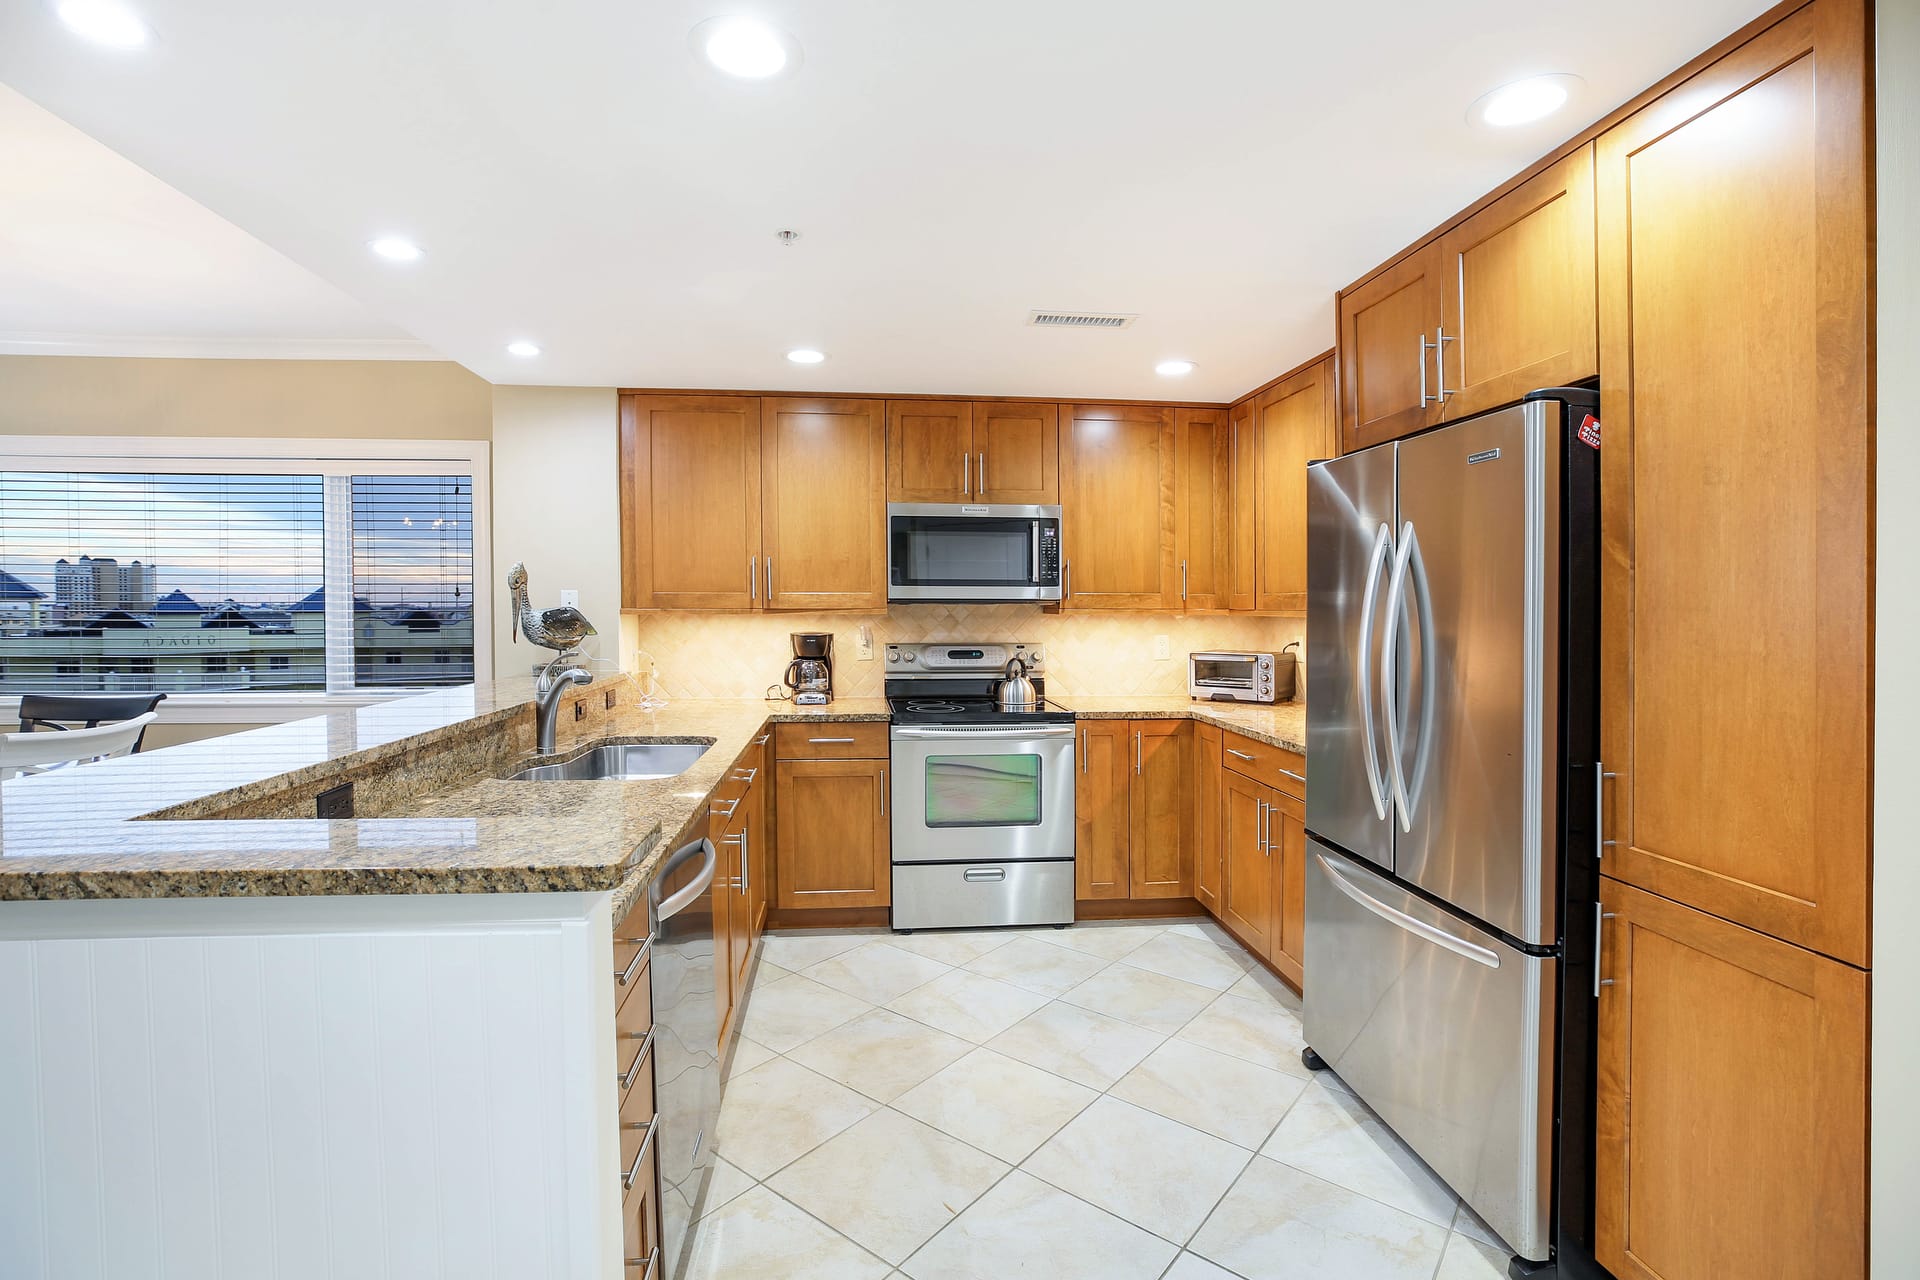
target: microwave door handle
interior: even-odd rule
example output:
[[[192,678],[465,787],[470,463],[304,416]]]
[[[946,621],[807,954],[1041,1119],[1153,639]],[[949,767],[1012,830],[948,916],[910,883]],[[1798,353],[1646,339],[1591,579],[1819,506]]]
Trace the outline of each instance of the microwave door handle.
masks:
[[[1037,519],[1031,522],[1031,534],[1030,543],[1031,561],[1030,580],[1035,586],[1040,584],[1040,523]]]

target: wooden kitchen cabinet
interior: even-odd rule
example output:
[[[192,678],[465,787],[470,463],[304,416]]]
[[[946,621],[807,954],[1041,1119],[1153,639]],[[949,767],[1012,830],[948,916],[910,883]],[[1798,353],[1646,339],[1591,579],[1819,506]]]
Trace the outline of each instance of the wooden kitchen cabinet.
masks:
[[[1124,719],[1078,721],[1079,741],[1075,803],[1076,898],[1082,900],[1125,899],[1130,893],[1128,854],[1132,824],[1130,803],[1132,756],[1131,724]]]
[[[978,499],[994,504],[1025,505],[1054,505],[1060,503],[1058,434],[1059,406],[1055,404],[1009,401],[991,401],[972,404],[974,467],[973,491]]]
[[[802,759],[776,762],[778,820],[776,843],[777,904],[784,910],[887,907],[891,900],[890,828],[888,818],[888,761],[884,759]]]
[[[761,403],[758,398],[735,396],[656,396],[627,394],[620,397],[620,472],[623,608],[747,610],[757,606],[756,572],[761,549]]]
[[[1209,913],[1219,916],[1224,879],[1221,826],[1223,795],[1221,732],[1217,726],[1196,722],[1194,732],[1193,778],[1194,808],[1192,827],[1194,842],[1194,896]]]
[[[1430,246],[1409,253],[1336,297],[1340,382],[1340,423],[1342,452],[1350,452],[1410,434],[1438,421],[1438,399],[1434,392],[1431,352],[1445,302],[1437,247]]]
[[[1257,433],[1256,478],[1255,606],[1259,611],[1304,612],[1306,605],[1307,466],[1310,461],[1334,456],[1338,450],[1333,357],[1329,356],[1296,372],[1257,398],[1255,416]]]
[[[1602,750],[1607,771],[1605,872],[1639,887],[1858,966],[1869,963],[1873,438],[1869,71],[1865,13],[1851,0],[1817,0],[1753,38],[1601,136],[1597,153],[1602,371]]]
[[[956,503],[983,500],[974,494],[973,467],[973,405],[968,401],[887,401],[886,405],[887,495],[890,502]]]
[[[1065,609],[1176,610],[1180,604],[1175,535],[1176,450],[1173,409],[1124,405],[1063,405],[1059,465],[1063,509],[1074,514],[1063,521]]]
[[[1017,505],[1058,504],[1058,405],[1010,401],[940,401],[898,400],[887,402],[888,501],[899,502],[982,503]]]
[[[1228,609],[1231,564],[1232,464],[1230,424],[1225,411],[1180,409],[1175,412],[1176,454],[1176,540],[1181,606],[1186,612],[1216,612]]]
[[[768,609],[865,609],[884,611],[886,602],[885,506],[887,451],[882,402],[869,399],[762,398],[761,494],[764,598]]]
[[[1596,1253],[1618,1280],[1702,1280],[1761,1275],[1789,1280],[1855,1280],[1866,1275],[1867,975],[1857,969],[1603,877],[1602,975],[1597,1090]]]
[[[1268,797],[1272,808],[1268,836],[1276,873],[1273,941],[1265,958],[1299,990],[1304,979],[1304,913],[1306,841],[1303,800],[1276,790]]]
[[[1259,489],[1259,440],[1256,398],[1251,398],[1230,408],[1228,431],[1229,471],[1227,548],[1227,605],[1232,611],[1252,611],[1256,608]]]
[[[1219,919],[1250,949],[1263,956],[1272,953],[1276,934],[1276,874],[1266,832],[1270,789],[1229,769],[1222,774],[1222,845],[1225,875],[1220,901]]]
[[[1190,758],[1191,722],[1183,720],[1137,720],[1128,722],[1132,737],[1133,771],[1129,781],[1128,896],[1134,900],[1193,897],[1192,831],[1189,824],[1193,801]]]

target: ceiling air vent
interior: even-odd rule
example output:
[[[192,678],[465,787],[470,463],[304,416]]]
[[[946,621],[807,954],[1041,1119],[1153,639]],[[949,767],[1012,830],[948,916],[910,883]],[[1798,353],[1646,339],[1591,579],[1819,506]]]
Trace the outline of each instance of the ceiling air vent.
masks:
[[[1120,329],[1128,327],[1137,319],[1137,314],[1123,314],[1044,310],[1037,310],[1030,313],[1028,323],[1034,326],[1085,329]]]

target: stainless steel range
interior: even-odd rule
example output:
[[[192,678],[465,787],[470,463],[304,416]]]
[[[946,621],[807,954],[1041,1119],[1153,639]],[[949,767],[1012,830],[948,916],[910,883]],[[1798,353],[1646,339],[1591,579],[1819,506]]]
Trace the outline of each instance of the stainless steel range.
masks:
[[[891,713],[892,926],[897,930],[1072,923],[1074,912],[1074,714],[1045,698],[1045,652],[1038,645],[1004,642],[888,645],[885,658],[885,687]],[[1040,696],[1027,709],[1002,709],[995,693],[1017,658]]]

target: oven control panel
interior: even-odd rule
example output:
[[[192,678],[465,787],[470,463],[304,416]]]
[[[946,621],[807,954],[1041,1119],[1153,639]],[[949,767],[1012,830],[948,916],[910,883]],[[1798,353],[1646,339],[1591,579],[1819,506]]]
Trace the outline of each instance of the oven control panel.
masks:
[[[1022,658],[1029,675],[1044,674],[1045,655],[1043,646],[1018,642],[975,643],[944,642],[939,643],[891,644],[886,646],[884,670],[887,675],[907,675],[921,673],[935,675],[1000,674],[1012,658]]]

